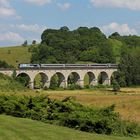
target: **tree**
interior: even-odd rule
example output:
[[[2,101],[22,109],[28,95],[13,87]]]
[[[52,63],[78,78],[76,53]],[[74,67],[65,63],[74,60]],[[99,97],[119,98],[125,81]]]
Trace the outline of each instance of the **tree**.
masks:
[[[62,31],[69,31],[69,28],[66,26],[64,26],[59,29]]]
[[[8,64],[6,61],[1,61],[0,59],[0,68],[13,68],[13,66]]]
[[[22,45],[23,47],[24,45],[24,47],[28,45],[28,43],[26,39]]]
[[[120,86],[116,80],[114,80],[113,83],[113,91],[120,91]]]
[[[15,68],[13,71],[12,77],[15,81],[16,78],[16,74],[17,75]]]
[[[36,45],[36,40],[33,40],[32,43],[32,45]]]

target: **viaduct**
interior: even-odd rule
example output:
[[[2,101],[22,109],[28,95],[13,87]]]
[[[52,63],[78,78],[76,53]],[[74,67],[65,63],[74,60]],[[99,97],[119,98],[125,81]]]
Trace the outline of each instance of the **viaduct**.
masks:
[[[51,79],[55,74],[57,74],[59,78],[60,83],[60,87],[66,88],[67,86],[68,88],[68,78],[72,73],[75,78],[76,84],[80,85],[82,88],[84,85],[84,78],[87,73],[89,76],[89,84],[95,86],[93,85],[98,85],[98,77],[100,76],[102,80],[101,83],[104,85],[110,85],[111,83],[111,76],[112,76],[114,72],[116,72],[118,68],[117,65],[113,64],[109,64],[103,65],[101,64],[97,66],[84,65],[86,66],[79,66],[77,65],[65,67],[58,67],[54,66],[43,68],[35,68],[37,69],[31,68],[17,69],[16,72],[16,76],[19,76],[23,74],[27,75],[30,79],[29,86],[31,89],[34,89],[34,82],[35,78],[39,73],[41,76],[43,85],[49,88]],[[12,76],[13,72],[13,69],[0,69],[0,73],[2,73],[9,76]]]

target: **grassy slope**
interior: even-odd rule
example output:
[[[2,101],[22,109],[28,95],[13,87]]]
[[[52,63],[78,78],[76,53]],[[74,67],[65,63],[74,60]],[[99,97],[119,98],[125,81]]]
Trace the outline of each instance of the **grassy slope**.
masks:
[[[16,118],[8,116],[2,115],[0,115],[0,140],[60,140],[101,140],[138,140],[139,138],[120,137],[110,136],[98,135],[82,132],[74,130],[67,128],[51,125],[40,122],[35,121],[27,119]]]
[[[114,52],[116,59],[117,64],[118,63],[120,59],[120,55],[121,49],[123,45],[122,42],[114,39],[109,39],[109,41],[113,49],[113,54]]]
[[[17,67],[19,63],[28,63],[30,62],[31,54],[32,53],[28,52],[28,49],[30,46],[25,47],[21,46],[16,46],[18,47],[10,47],[0,48],[0,60],[4,60],[9,64],[14,66]]]

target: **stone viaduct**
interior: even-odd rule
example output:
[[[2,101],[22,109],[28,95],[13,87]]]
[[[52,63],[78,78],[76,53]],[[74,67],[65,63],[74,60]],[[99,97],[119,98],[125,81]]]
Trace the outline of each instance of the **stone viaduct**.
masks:
[[[49,87],[50,85],[51,78],[56,74],[59,76],[60,83],[60,87],[66,88],[68,85],[68,77],[72,74],[73,74],[76,80],[76,83],[82,87],[84,86],[84,78],[87,73],[89,76],[89,84],[95,86],[93,85],[98,85],[98,80],[99,74],[102,78],[102,84],[105,85],[110,85],[111,83],[111,76],[112,76],[115,71],[116,73],[118,66],[114,64],[104,65],[100,64],[102,65],[94,66],[87,66],[83,67],[77,66],[76,65],[71,67],[54,67],[38,68],[34,69],[34,68],[21,69],[17,69],[16,71],[16,75],[19,76],[23,74],[26,74],[30,79],[29,85],[31,89],[34,89],[34,82],[36,75],[40,74],[42,78],[43,85]],[[12,76],[13,72],[13,70],[11,69],[0,69],[0,73],[2,73],[9,76]]]

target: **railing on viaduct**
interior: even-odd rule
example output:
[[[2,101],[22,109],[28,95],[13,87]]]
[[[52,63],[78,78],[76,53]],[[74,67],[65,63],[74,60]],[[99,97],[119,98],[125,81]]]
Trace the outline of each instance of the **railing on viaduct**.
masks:
[[[113,74],[117,71],[118,67],[118,65],[114,64],[23,64],[21,65],[20,66],[16,71],[17,78],[18,76],[22,76],[23,74],[28,76],[30,80],[29,84],[31,89],[34,89],[34,85],[35,77],[39,74],[41,75],[43,86],[45,86],[49,88],[52,77],[57,74],[59,78],[60,86],[60,87],[67,88],[69,83],[68,82],[70,75],[73,75],[75,78],[75,82],[82,87],[84,86],[84,78],[87,73],[89,76],[89,84],[95,86],[93,85],[98,85],[99,81],[98,80],[100,76],[101,82],[104,85],[110,85],[111,83],[111,78]],[[5,75],[11,76],[13,73],[13,69],[0,69],[0,73],[7,74]]]

